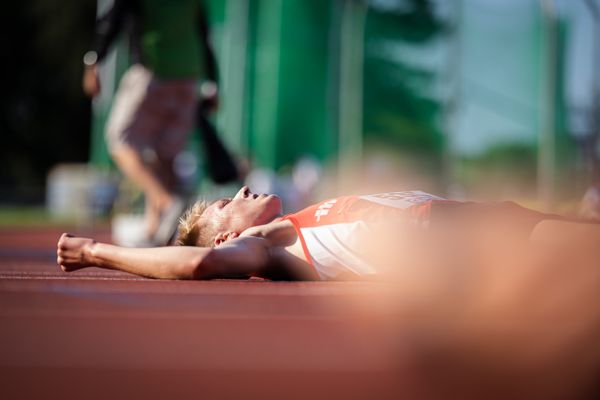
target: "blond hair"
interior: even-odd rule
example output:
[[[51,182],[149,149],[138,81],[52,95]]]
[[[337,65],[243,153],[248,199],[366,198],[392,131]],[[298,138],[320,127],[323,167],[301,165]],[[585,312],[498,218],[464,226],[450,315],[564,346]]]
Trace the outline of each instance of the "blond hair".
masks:
[[[201,221],[201,217],[210,204],[205,201],[199,201],[194,204],[181,218],[179,223],[176,244],[182,246],[214,247],[214,241],[217,231],[213,223],[209,221]]]

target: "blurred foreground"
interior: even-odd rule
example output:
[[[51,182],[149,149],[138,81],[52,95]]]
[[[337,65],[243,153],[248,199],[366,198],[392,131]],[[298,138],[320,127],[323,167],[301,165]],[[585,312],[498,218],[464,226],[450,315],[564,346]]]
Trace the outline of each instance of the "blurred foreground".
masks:
[[[53,262],[54,242],[60,231],[1,231],[0,296],[0,379],[5,399],[43,398],[219,398],[304,399],[308,398],[505,399],[597,399],[597,376],[600,369],[600,313],[597,306],[600,294],[600,271],[597,267],[597,247],[600,231],[596,225],[574,225],[563,221],[538,224],[528,248],[494,246],[506,250],[488,265],[464,263],[428,263],[444,252],[391,265],[387,282],[309,282],[221,281],[155,281],[117,272],[93,269],[64,275]],[[106,241],[106,233],[94,232]]]

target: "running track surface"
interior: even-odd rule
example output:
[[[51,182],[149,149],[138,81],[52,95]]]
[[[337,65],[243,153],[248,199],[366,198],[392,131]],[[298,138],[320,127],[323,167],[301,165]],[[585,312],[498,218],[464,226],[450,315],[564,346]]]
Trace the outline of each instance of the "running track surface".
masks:
[[[200,398],[205,399],[378,399],[410,397],[411,375],[403,364],[401,341],[393,338],[386,326],[386,307],[373,296],[390,289],[374,283],[272,282],[258,280],[164,281],[145,279],[124,273],[92,269],[65,274],[55,264],[55,244],[62,230],[49,228],[12,230],[0,229],[0,383],[2,399]],[[103,241],[111,241],[106,228],[90,232],[76,232],[81,235],[89,234]]]

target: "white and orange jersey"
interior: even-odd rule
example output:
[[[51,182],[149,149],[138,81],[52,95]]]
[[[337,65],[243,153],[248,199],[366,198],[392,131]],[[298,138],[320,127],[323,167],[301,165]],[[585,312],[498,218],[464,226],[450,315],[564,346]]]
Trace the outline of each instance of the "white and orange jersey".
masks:
[[[434,202],[444,202],[448,200],[420,191],[402,191],[359,196],[346,196],[330,199],[316,204],[294,214],[287,215],[283,219],[291,221],[295,228],[307,260],[323,280],[332,280],[347,276],[358,276],[373,275],[377,273],[374,267],[367,262],[361,251],[360,241],[368,234],[369,227],[374,224],[395,222],[427,227],[429,223],[431,207]]]

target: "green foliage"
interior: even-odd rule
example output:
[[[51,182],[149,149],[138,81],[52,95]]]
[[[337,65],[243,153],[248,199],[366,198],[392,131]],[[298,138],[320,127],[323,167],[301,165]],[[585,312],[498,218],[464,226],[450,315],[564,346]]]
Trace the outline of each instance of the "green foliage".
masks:
[[[488,197],[493,199],[504,198],[520,199],[525,198],[534,198],[536,194],[537,150],[535,145],[519,144],[500,144],[491,148],[482,154],[474,157],[464,157],[458,164],[458,181],[462,182],[471,196],[478,197]]]
[[[398,0],[376,1],[371,0],[369,3],[372,16],[376,15],[377,21],[377,28],[382,36],[391,38],[395,37],[404,42],[409,42],[415,44],[422,44],[430,40],[440,33],[444,26],[434,15],[432,8],[431,2],[427,0]]]
[[[431,94],[436,78],[436,72],[416,63],[401,59],[401,49],[414,48],[426,46],[443,33],[444,25],[434,14],[428,1],[412,0],[398,1],[372,1],[368,16],[366,29],[364,99],[365,103],[364,126],[368,141],[385,142],[399,149],[434,154],[440,154],[442,148],[443,140],[438,124],[442,109],[440,102]]]
[[[483,154],[472,157],[465,157],[457,163],[457,180],[463,185],[470,197],[480,197],[492,199],[504,198],[523,201],[532,201],[537,198],[538,148],[536,144],[502,144],[492,147]],[[559,207],[568,206],[563,212],[570,212],[574,210],[572,206],[574,199],[579,199],[585,188],[585,176],[578,168],[574,159],[573,146],[570,138],[565,135],[558,135],[556,142],[557,150],[555,168],[553,177],[555,206]]]

